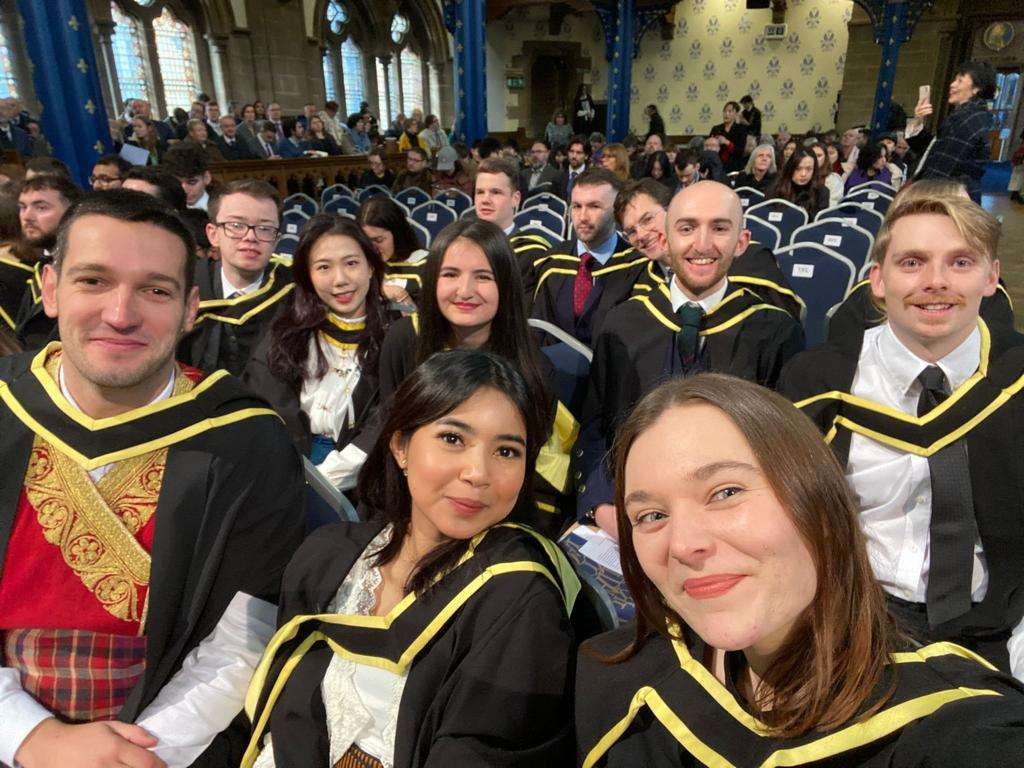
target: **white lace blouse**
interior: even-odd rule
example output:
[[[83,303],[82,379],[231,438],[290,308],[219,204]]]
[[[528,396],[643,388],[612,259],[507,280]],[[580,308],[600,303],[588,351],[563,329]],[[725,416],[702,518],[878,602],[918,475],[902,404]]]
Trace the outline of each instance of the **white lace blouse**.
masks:
[[[330,765],[334,765],[353,744],[381,761],[385,768],[393,768],[395,739],[399,707],[407,678],[379,668],[351,661],[334,654],[321,685],[326,714],[330,748]],[[376,605],[376,592],[382,581],[380,570],[370,564],[368,556],[390,541],[392,526],[386,526],[371,542],[355,563],[327,608],[327,612],[351,615],[371,615]],[[275,768],[270,735],[253,768]]]
[[[300,408],[309,417],[311,434],[326,436],[336,440],[346,426],[355,423],[355,411],[353,401],[353,393],[360,379],[360,371],[355,349],[345,349],[320,339],[320,334],[311,334],[307,368],[300,394]],[[331,451],[317,467],[338,488],[350,486],[366,458],[366,453],[351,444],[339,450]],[[327,372],[320,378],[315,377],[317,358],[316,350],[317,344],[322,349],[328,364]]]

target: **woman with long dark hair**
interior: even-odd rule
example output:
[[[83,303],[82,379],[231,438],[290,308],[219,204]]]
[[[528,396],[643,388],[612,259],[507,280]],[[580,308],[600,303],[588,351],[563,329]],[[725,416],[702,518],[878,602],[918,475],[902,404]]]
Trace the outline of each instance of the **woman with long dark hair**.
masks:
[[[305,225],[293,258],[292,271],[295,287],[291,297],[254,353],[242,377],[252,389],[268,399],[282,417],[298,447],[336,487],[351,485],[375,436],[364,434],[364,427],[373,421],[378,402],[377,373],[381,346],[390,318],[381,290],[384,277],[384,264],[357,224],[346,218],[331,214],[317,214]],[[310,509],[310,527],[330,520],[321,506]]]
[[[581,766],[662,768],[699,765],[927,766],[954,768],[1019,764],[1024,748],[1024,687],[971,652],[949,642],[915,647],[893,628],[882,589],[874,577],[854,501],[841,467],[813,423],[781,396],[749,382],[719,374],[703,374],[666,383],[643,398],[619,430],[615,449],[616,505],[622,572],[636,604],[636,624],[598,637],[580,652],[575,717]]]
[[[545,468],[558,465],[571,449],[574,422],[568,410],[555,399],[548,385],[554,377],[549,361],[538,348],[528,326],[524,303],[515,298],[523,295],[518,262],[502,230],[491,222],[469,218],[446,227],[433,242],[423,275],[423,290],[417,315],[394,322],[382,346],[380,372],[382,397],[387,398],[417,366],[435,353],[450,348],[481,348],[501,355],[515,364],[535,394],[534,406],[542,414],[552,436],[544,451],[551,461],[543,462]],[[527,520],[548,533],[557,534],[570,510],[569,479],[566,472],[553,470],[537,477],[535,488],[543,515],[534,509],[517,510],[518,519]]]
[[[869,141],[860,151],[857,157],[856,166],[845,181],[844,187],[847,192],[854,187],[872,181],[877,181],[892,186],[892,176],[887,164],[886,150],[882,144]]]
[[[662,150],[658,150],[648,157],[645,164],[644,177],[654,179],[663,185],[671,191],[675,190],[677,183],[672,165],[666,152]]]
[[[370,198],[360,206],[356,216],[356,221],[372,244],[385,264],[386,274],[383,291],[388,299],[403,304],[416,304],[421,291],[423,270],[428,252],[423,248],[404,211],[392,198],[386,195],[377,195]]]
[[[828,156],[826,145],[816,140],[810,147],[814,153],[817,163],[817,172],[819,181],[828,191],[830,207],[838,204],[843,194],[843,183],[841,175],[832,171]]]
[[[573,641],[568,617],[580,585],[560,551],[534,532],[506,523],[519,497],[529,497],[529,482],[547,426],[535,407],[535,393],[510,361],[496,354],[475,350],[452,350],[435,355],[418,367],[398,389],[380,436],[360,473],[358,493],[369,515],[366,523],[342,523],[321,529],[298,549],[283,578],[279,626],[255,675],[248,715],[254,731],[241,765],[245,768],[327,765],[364,768],[484,765],[490,766],[567,765],[572,763],[571,696]]]
[[[822,184],[818,172],[816,155],[810,148],[797,147],[783,167],[769,196],[772,199],[783,199],[793,203],[807,211],[809,220],[813,220],[814,216],[829,205],[829,190]]]
[[[308,122],[308,133],[307,140],[309,143],[310,149],[325,152],[331,156],[341,155],[341,151],[335,139],[326,130],[323,119],[317,115],[313,115]]]

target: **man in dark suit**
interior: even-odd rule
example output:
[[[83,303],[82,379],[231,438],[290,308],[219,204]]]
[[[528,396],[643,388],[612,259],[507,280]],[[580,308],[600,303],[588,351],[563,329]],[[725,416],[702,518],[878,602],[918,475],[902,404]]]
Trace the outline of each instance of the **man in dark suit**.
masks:
[[[225,115],[220,118],[221,135],[214,140],[225,160],[257,159],[257,155],[253,152],[237,133],[237,124],[235,118],[231,115]]]
[[[23,156],[32,156],[34,152],[34,143],[27,131],[17,125],[18,111],[18,103],[16,99],[10,98],[0,99],[0,148],[18,151]]]
[[[538,139],[533,142],[530,154],[530,165],[520,172],[519,184],[521,193],[524,197],[531,191],[544,184],[550,184],[549,191],[561,197],[563,184],[562,174],[548,163],[551,149],[546,139]]]

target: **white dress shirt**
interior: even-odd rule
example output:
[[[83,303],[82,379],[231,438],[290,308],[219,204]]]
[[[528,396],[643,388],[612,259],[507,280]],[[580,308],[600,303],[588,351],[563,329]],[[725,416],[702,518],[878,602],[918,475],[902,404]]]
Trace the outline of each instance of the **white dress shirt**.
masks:
[[[243,287],[236,287],[230,282],[225,273],[223,267],[220,268],[220,276],[222,292],[222,296],[226,298],[235,293],[239,294],[239,297],[248,295],[259,289],[262,283],[262,275],[255,281]]]
[[[234,597],[215,628],[185,659],[181,668],[161,690],[136,721],[159,741],[152,751],[172,768],[189,766],[241,710],[249,681],[276,626],[276,607],[267,602],[240,592]],[[39,724],[54,715],[22,688],[19,671],[0,665],[0,763],[16,767],[14,756],[24,741]],[[79,408],[66,387],[62,367],[58,372],[59,389],[73,407]],[[115,466],[116,462],[89,471],[90,478],[96,483]],[[172,373],[169,383],[149,405],[167,399],[173,393],[174,377]]]
[[[678,312],[681,307],[686,303],[697,304],[702,308],[706,315],[718,304],[724,299],[728,288],[728,280],[723,280],[720,286],[711,294],[698,301],[695,301],[684,294],[677,281],[674,278],[670,283],[670,298],[672,306],[674,312]]]
[[[186,206],[191,209],[199,209],[207,212],[209,201],[209,195],[208,191],[204,191],[203,195],[193,204]]]
[[[352,397],[360,378],[360,369],[356,357],[356,350],[343,350],[331,344],[319,342],[318,334],[311,334],[305,374],[300,394],[300,408],[309,417],[311,434],[326,436],[336,441],[344,428],[354,423],[355,415]],[[343,490],[353,487],[358,473],[366,459],[366,453],[352,443],[339,450],[332,451],[316,466],[335,487]],[[318,358],[316,352],[317,344],[323,352],[328,362],[327,372],[320,378],[315,378]]]
[[[861,526],[866,535],[869,560],[878,581],[888,593],[911,602],[925,603],[929,564],[930,526],[932,491],[927,458],[904,452],[855,433],[851,437],[846,476],[858,503]],[[850,394],[915,416],[922,388],[917,378],[929,364],[904,346],[887,323],[866,331]],[[962,344],[934,364],[945,372],[951,391],[962,385],[980,367],[981,333],[976,328]],[[975,544],[971,585],[973,602],[981,602],[987,591],[988,571],[984,552],[979,539]],[[1024,626],[1024,622],[1015,628],[1009,644],[1012,672],[1024,680]]]

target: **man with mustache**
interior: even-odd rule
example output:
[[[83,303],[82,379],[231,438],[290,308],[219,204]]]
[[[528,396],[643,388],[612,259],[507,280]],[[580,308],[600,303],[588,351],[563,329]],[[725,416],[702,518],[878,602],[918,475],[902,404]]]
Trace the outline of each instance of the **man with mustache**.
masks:
[[[910,198],[890,209],[873,247],[870,283],[874,300],[884,306],[884,324],[853,332],[797,357],[784,371],[780,389],[820,426],[845,470],[851,490],[858,501],[872,567],[887,596],[890,611],[905,632],[919,642],[953,641],[979,653],[1002,670],[1024,680],[1024,527],[1019,519],[1024,505],[1024,439],[1018,425],[1024,413],[1024,337],[1007,328],[987,325],[979,316],[981,301],[996,292],[1001,268],[996,257],[1000,224],[978,205],[955,194]]]
[[[730,268],[749,246],[750,235],[742,224],[742,208],[737,194],[721,182],[701,181],[675,194],[666,213],[655,196],[656,181],[652,187],[633,186],[628,189],[629,198],[618,204],[623,227],[636,246],[653,259],[646,280],[637,281],[633,297],[610,311],[594,343],[589,387],[583,410],[581,433],[577,445],[578,516],[584,521],[594,522],[612,535],[616,535],[611,476],[605,460],[619,426],[642,396],[667,378],[705,371],[729,373],[773,388],[784,364],[804,346],[801,324],[786,310],[772,304],[731,276]]]

